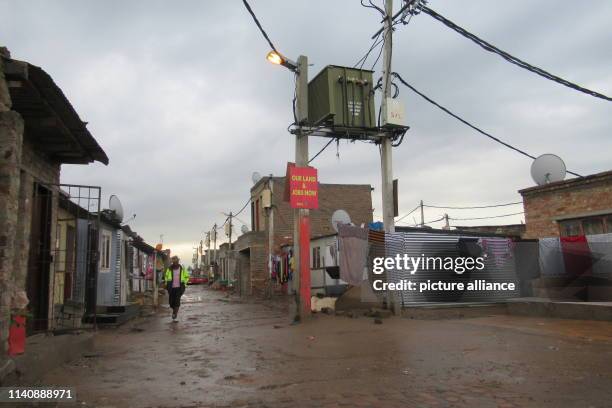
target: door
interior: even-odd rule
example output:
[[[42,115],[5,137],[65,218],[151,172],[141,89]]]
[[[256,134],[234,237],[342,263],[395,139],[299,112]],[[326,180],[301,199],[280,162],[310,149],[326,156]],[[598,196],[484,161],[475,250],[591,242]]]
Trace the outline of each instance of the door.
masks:
[[[85,311],[86,316],[91,316],[95,324],[96,307],[97,301],[97,289],[98,269],[99,251],[98,246],[99,238],[99,219],[95,219],[96,222],[89,222],[88,227],[88,232],[86,264],[87,264],[85,279]]]
[[[64,302],[72,299],[72,292],[74,279],[74,275],[76,268],[75,250],[76,248],[76,236],[75,229],[72,225],[67,225],[66,232],[65,266],[64,285]]]
[[[28,307],[32,317],[27,320],[27,332],[30,334],[48,329],[49,310],[50,266],[52,262],[51,247],[52,191],[41,184],[35,183],[33,188],[30,246],[26,284],[26,291],[30,302]]]

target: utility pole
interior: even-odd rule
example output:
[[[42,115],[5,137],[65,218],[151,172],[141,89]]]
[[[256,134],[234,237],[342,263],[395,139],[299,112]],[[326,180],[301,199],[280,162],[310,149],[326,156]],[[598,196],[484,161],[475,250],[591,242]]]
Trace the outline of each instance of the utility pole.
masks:
[[[394,210],[392,148],[392,143],[389,133],[382,138],[381,145],[382,202],[383,212],[383,222],[385,232],[390,233],[395,232]],[[391,95],[392,49],[392,32],[393,0],[385,0],[385,18],[383,36],[384,41],[383,56],[383,74],[381,110],[381,114],[383,118],[387,118],[387,100]],[[401,302],[398,295],[395,291],[387,294],[388,307],[393,310],[395,315],[400,315]]]
[[[268,182],[268,188],[270,192],[270,207],[267,209],[268,213],[268,244],[269,248],[268,261],[268,274],[269,294],[272,295],[272,282],[271,282],[273,266],[273,258],[274,236],[274,229],[273,206],[272,200],[273,194],[273,185],[272,174],[269,175]]]
[[[449,218],[448,214],[445,213],[444,215],[445,225],[444,229],[449,230],[450,230]]]
[[[385,232],[395,232],[393,204],[393,177],[392,154],[392,142],[388,135],[382,138],[381,147],[382,198],[383,216],[383,220]],[[383,61],[383,74],[381,110],[381,114],[383,118],[387,118],[387,99],[391,94],[392,29],[393,0],[385,0],[385,17],[383,37],[384,38]]]
[[[216,278],[216,274],[217,256],[217,249],[216,245],[217,235],[217,224],[215,223],[213,227],[213,232],[212,230],[213,238],[213,264],[212,268],[213,272],[213,279]]]
[[[421,227],[423,227],[425,226],[424,213],[424,204],[422,200],[420,202],[420,208],[421,220],[421,224],[420,222]]]
[[[303,319],[310,315],[310,248],[310,222],[308,209],[294,209],[294,222],[293,251],[295,259],[296,270],[293,275],[294,287],[296,294],[297,317]],[[308,60],[306,56],[299,56],[297,60],[296,109],[296,116],[298,129],[296,133],[295,162],[297,167],[307,167],[309,158],[308,139],[308,133],[301,128],[308,117]]]
[[[158,304],[158,292],[157,271],[156,267],[157,255],[157,251],[158,250],[154,249],[153,263],[152,267],[153,277],[153,304],[154,310],[157,308]]]
[[[205,264],[207,268],[210,266],[210,241],[211,237],[210,236],[210,232],[207,232],[206,235],[205,243],[206,243],[206,258]]]
[[[226,263],[226,279],[228,287],[229,287],[230,281],[230,269],[231,259],[233,259],[232,244],[232,226],[233,228],[232,221],[233,215],[231,211],[230,210],[229,217],[229,221],[228,219],[229,225],[228,234],[229,242],[228,251],[228,255]]]

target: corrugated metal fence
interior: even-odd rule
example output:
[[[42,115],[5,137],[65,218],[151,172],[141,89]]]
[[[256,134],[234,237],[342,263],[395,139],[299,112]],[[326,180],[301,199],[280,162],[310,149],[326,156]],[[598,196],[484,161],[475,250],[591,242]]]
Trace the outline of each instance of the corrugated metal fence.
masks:
[[[369,238],[370,249],[369,258],[370,282],[376,279],[392,282],[399,282],[404,279],[419,283],[428,281],[457,282],[463,282],[467,288],[467,283],[479,281],[514,283],[516,289],[512,291],[465,290],[461,291],[427,291],[421,292],[404,290],[399,293],[403,305],[426,302],[471,302],[494,301],[511,298],[518,297],[520,292],[512,246],[508,246],[508,251],[502,255],[492,249],[498,244],[507,244],[509,239],[501,237],[485,237],[452,233],[410,232],[401,232],[387,233],[370,231]],[[460,274],[437,267],[422,269],[412,275],[408,270],[388,269],[386,275],[376,275],[372,274],[373,258],[378,257],[396,257],[396,255],[414,257],[448,257],[455,258],[467,255],[460,249],[466,242],[474,248],[479,239],[486,241],[485,250],[482,254],[485,266],[483,270],[472,270]]]

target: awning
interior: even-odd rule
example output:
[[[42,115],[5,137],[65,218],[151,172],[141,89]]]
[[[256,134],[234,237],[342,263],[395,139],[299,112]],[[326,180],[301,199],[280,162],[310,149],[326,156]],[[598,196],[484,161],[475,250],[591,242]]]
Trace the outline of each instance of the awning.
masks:
[[[86,127],[86,122],[82,121],[62,91],[48,74],[41,68],[28,63],[7,58],[3,58],[5,76],[9,89],[13,105],[12,109],[20,114],[24,120],[25,126],[24,139],[32,143],[36,149],[61,163],[85,164],[97,161],[108,165],[108,157]]]

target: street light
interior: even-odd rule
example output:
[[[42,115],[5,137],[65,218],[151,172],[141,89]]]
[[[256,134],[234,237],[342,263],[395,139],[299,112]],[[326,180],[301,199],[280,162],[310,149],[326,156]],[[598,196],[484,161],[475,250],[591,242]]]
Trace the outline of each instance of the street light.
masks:
[[[273,50],[267,54],[266,59],[270,62],[277,65],[282,65],[294,72],[298,72],[297,63],[287,58],[278,52]]]
[[[304,318],[310,316],[311,310],[310,242],[310,221],[308,209],[294,209],[294,219],[298,221],[294,224],[293,239],[293,252],[296,263],[296,270],[293,276],[293,283],[296,294],[296,300],[298,314],[295,318]],[[274,64],[284,66],[296,74],[295,99],[294,111],[296,124],[299,128],[296,133],[295,166],[300,167],[308,167],[308,133],[302,132],[301,128],[308,120],[308,60],[306,56],[299,56],[297,62],[291,61],[274,49],[267,54],[267,60]]]

